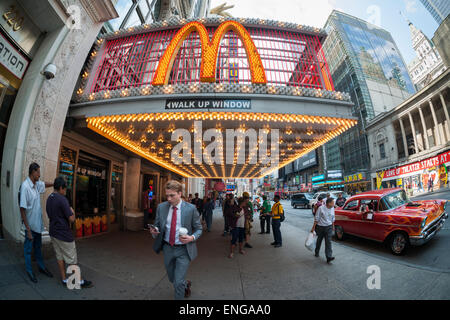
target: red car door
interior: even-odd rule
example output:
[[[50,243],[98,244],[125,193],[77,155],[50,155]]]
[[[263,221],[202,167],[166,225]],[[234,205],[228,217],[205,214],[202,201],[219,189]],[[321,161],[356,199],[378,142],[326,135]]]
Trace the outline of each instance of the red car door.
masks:
[[[351,200],[347,202],[341,210],[339,210],[339,217],[336,219],[339,219],[338,225],[341,225],[345,233],[358,234],[360,228],[361,220],[361,215],[359,212],[359,199],[354,199],[356,200]]]

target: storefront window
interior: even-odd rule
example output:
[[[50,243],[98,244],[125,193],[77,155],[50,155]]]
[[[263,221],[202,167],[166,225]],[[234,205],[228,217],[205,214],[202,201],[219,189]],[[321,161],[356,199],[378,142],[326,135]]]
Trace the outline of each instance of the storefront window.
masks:
[[[76,186],[76,211],[83,216],[90,216],[106,214],[106,208],[107,204],[106,201],[107,185],[106,172],[107,174],[108,161],[80,151],[78,162]]]

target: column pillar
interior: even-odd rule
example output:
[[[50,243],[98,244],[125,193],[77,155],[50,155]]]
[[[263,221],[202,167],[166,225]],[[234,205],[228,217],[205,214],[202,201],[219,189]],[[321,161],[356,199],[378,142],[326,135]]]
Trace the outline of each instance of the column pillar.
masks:
[[[443,93],[439,93],[442,105],[446,119],[447,126],[445,128],[447,136],[447,139],[450,140],[450,119],[446,104],[445,100],[442,94]]]
[[[435,133],[436,139],[436,145],[441,145],[445,139],[442,137],[441,136],[441,132],[439,129],[439,128],[435,112],[433,104],[431,99],[429,100],[428,100],[431,111],[432,116],[435,129],[435,130],[432,131]]]
[[[430,148],[429,145],[427,130],[423,114],[421,107],[418,107],[419,112],[421,120],[424,133],[425,147],[425,149],[429,149]]]
[[[405,157],[407,157],[409,156],[407,144],[406,136],[404,127],[403,122],[401,118],[399,118],[400,125],[401,129],[403,143],[405,155]]]
[[[125,199],[125,205],[127,209],[127,213],[136,211],[140,212],[139,207],[139,200],[140,196],[139,187],[140,183],[141,159],[137,158],[130,158],[127,164],[126,183],[126,187],[127,195]]]
[[[412,132],[414,142],[415,152],[418,153],[419,153],[420,149],[419,151],[417,140],[416,132],[414,122],[411,114],[409,111],[408,115],[410,122],[410,124]]]

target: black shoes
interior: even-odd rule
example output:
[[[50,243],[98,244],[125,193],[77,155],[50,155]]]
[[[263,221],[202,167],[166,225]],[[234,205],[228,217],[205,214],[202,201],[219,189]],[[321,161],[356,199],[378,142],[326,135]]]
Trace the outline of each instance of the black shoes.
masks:
[[[245,243],[244,247],[249,248],[253,248],[250,244],[246,243]]]
[[[329,257],[331,258],[327,258],[327,263],[329,263],[335,259],[335,257]]]
[[[274,247],[277,248],[282,247],[282,244],[275,244]]]
[[[191,295],[191,284],[192,284],[190,280],[185,281],[187,282],[187,284],[185,290],[185,298],[189,298]]]
[[[270,232],[265,232],[266,234],[270,234]]]
[[[319,257],[319,254],[317,253],[314,254],[315,257]]]
[[[39,268],[39,272],[44,274],[48,277],[52,278],[53,276],[53,274],[47,269],[43,269]]]
[[[271,245],[277,245],[277,243],[276,242],[272,242]]]
[[[265,234],[265,232],[260,232],[257,234]]]
[[[37,279],[33,273],[28,273],[27,271],[27,274],[29,278],[33,283],[37,283]]]
[[[93,287],[93,285],[91,281],[86,280],[82,280],[81,288],[89,288]]]

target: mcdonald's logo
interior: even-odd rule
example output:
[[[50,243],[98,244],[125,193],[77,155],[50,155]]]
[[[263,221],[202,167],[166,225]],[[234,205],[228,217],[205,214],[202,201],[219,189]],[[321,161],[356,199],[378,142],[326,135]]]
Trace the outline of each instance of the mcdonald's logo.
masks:
[[[160,60],[152,82],[153,85],[161,85],[168,84],[170,74],[174,61],[181,46],[184,41],[192,32],[197,31],[200,37],[202,54],[200,69],[200,82],[215,82],[218,52],[221,40],[226,33],[231,30],[235,32],[243,44],[248,58],[252,81],[252,83],[266,84],[267,80],[260,56],[247,30],[240,23],[233,21],[227,21],[220,24],[214,34],[211,41],[208,32],[204,25],[196,21],[187,24],[176,33]]]

